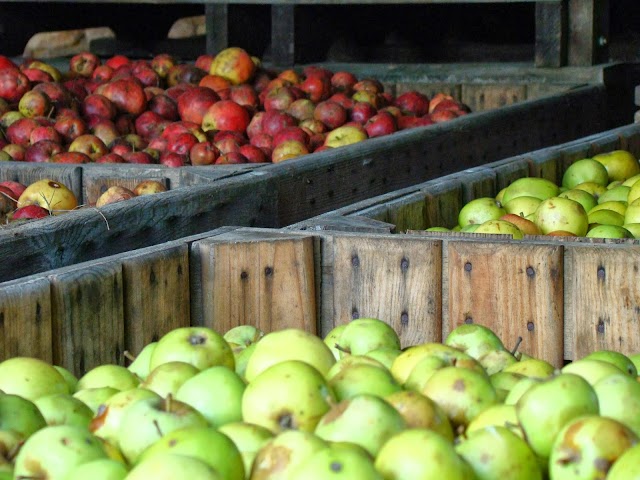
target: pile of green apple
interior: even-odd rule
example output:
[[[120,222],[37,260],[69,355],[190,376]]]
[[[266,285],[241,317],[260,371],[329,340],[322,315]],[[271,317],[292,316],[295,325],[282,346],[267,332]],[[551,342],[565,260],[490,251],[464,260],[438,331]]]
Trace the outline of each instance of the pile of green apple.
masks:
[[[529,177],[520,178],[501,190],[496,197],[481,197],[468,202],[459,212],[457,225],[450,230],[455,231],[511,235],[515,239],[521,239],[526,235],[539,235],[608,238],[640,238],[640,164],[633,154],[624,150],[616,150],[575,161],[564,172],[561,186],[545,178]],[[428,231],[450,231],[445,227],[430,227]]]
[[[128,367],[112,364],[97,366],[78,378],[66,369],[29,357],[13,357],[0,363],[0,479],[100,479],[281,480],[348,479],[369,480],[474,479],[483,480],[594,479],[623,480],[640,478],[640,355],[627,356],[610,350],[600,350],[558,369],[543,360],[508,350],[494,332],[480,325],[466,324],[454,329],[442,343],[425,343],[401,349],[398,335],[386,322],[373,318],[360,318],[334,328],[324,339],[292,327],[268,333],[244,324],[222,334],[205,327],[177,328],[145,347]]]

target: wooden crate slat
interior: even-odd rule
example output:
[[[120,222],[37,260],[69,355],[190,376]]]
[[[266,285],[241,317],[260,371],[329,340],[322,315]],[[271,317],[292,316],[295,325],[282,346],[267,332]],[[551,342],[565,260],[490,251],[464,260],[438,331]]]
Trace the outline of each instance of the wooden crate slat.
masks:
[[[194,247],[200,252],[202,265],[203,324],[223,333],[235,325],[248,324],[254,325],[266,332],[286,328],[300,328],[313,333],[317,333],[313,237],[279,233],[270,237],[262,232],[238,231],[230,234],[199,242]]]
[[[496,172],[492,169],[485,167],[476,167],[461,172],[460,179],[463,189],[463,201],[466,203],[476,198],[485,197],[493,197],[498,193],[496,187]]]
[[[567,245],[565,258],[567,284],[565,291],[565,355],[567,359],[578,359],[595,350],[604,349],[613,349],[625,354],[640,353],[640,285],[638,281],[638,272],[640,268],[640,246],[626,245],[624,247],[611,245]]]
[[[530,168],[530,163],[529,155],[525,155],[493,163],[490,168],[495,172],[496,182],[495,186],[496,194],[502,189],[506,187],[517,179],[529,176]]]
[[[534,62],[537,67],[560,67],[566,64],[567,49],[566,30],[566,19],[567,11],[564,3],[546,3],[538,2],[535,6],[535,58]]]
[[[607,133],[600,136],[590,143],[590,148],[589,152],[590,156],[592,156],[600,153],[604,153],[619,149],[621,144],[620,138],[618,134],[614,132],[610,133]]]
[[[52,313],[53,361],[80,376],[100,364],[124,364],[123,282],[121,266],[118,262],[89,264],[79,268],[61,269],[48,276],[51,285]]]
[[[20,356],[36,357],[48,362],[53,362],[52,346],[50,284],[46,278],[39,278],[26,281],[10,282],[0,286],[0,361],[11,357]]]
[[[190,326],[189,246],[185,244],[123,259],[125,342],[125,348],[134,355],[138,354],[146,344],[157,340],[172,329]]]
[[[461,97],[462,102],[469,106],[472,111],[482,111],[491,110],[514,104],[526,100],[526,85],[520,85],[516,84],[510,85],[502,84],[490,85],[484,84],[480,85],[470,84],[463,84],[461,87]]]
[[[427,228],[440,226],[448,228],[452,228],[458,224],[458,213],[464,204],[463,199],[463,187],[458,177],[453,178],[449,177],[441,181],[437,180],[428,183],[424,190],[426,195],[427,217],[426,222]]]
[[[561,368],[563,361],[563,264],[562,246],[526,244],[519,242],[509,243],[450,241],[446,247],[447,263],[448,291],[444,293],[448,298],[448,320],[444,325],[443,338],[458,325],[471,322],[487,326],[497,332],[507,348],[512,348],[520,335],[523,339],[520,350],[536,357],[544,359]]]
[[[329,319],[331,323],[323,321],[323,336],[335,326],[359,317],[374,317],[386,321],[398,332],[403,347],[420,343],[441,340],[441,242],[418,240],[409,237],[369,236],[337,236],[325,243],[322,255],[332,262],[329,266],[323,257],[323,269],[332,273],[332,284],[326,284],[324,274],[322,295],[332,299],[332,305],[323,304],[323,319]]]
[[[78,200],[78,204],[82,203],[83,196],[82,185],[82,168],[78,166],[47,164],[36,164],[29,162],[0,162],[0,181],[16,181],[28,185],[42,179],[51,179],[64,185],[72,191]]]
[[[562,154],[556,150],[545,149],[545,150],[538,152],[534,152],[530,157],[529,163],[530,169],[530,176],[535,177],[544,178],[560,185],[561,183],[564,170]]]

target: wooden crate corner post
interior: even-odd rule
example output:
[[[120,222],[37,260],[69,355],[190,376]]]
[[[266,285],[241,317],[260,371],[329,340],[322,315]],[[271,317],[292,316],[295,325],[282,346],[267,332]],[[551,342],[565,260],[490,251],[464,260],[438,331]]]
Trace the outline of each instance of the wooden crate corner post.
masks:
[[[443,339],[455,328],[464,323],[476,323],[491,328],[502,340],[507,348],[511,349],[517,342],[518,337],[522,337],[521,351],[547,361],[559,368],[563,363],[563,276],[562,247],[558,245],[547,245],[497,240],[493,241],[450,241],[445,249],[448,280],[447,293],[448,310],[443,333]]]
[[[200,255],[203,312],[202,317],[203,324],[223,333],[236,326],[245,324],[254,325],[266,333],[286,328],[299,328],[314,334],[318,333],[316,314],[316,293],[314,266],[314,246],[313,237],[304,235],[269,232],[257,229],[240,229],[234,232],[193,243],[193,247]]]
[[[403,347],[441,340],[441,285],[442,253],[440,240],[384,235],[361,236],[346,234],[327,237],[323,240],[323,274],[322,334],[326,335],[333,327],[346,323],[355,318],[372,317],[383,320],[390,324],[399,335]]]

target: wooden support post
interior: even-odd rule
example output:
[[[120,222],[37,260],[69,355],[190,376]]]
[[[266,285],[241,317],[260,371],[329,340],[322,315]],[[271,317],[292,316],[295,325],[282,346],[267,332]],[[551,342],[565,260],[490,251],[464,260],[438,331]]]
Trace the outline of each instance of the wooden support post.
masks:
[[[535,65],[538,67],[560,67],[566,64],[566,54],[567,50],[566,45],[566,8],[564,2],[552,3],[536,2],[535,17],[536,32],[535,37]]]
[[[275,65],[283,67],[289,67],[294,65],[295,61],[295,5],[272,5],[271,10],[271,41],[272,61]]]
[[[568,7],[569,28],[568,61],[569,66],[588,66],[608,61],[609,10],[609,0],[569,0]]]
[[[225,48],[229,47],[229,8],[228,4],[205,4],[206,39],[206,54],[214,54]]]

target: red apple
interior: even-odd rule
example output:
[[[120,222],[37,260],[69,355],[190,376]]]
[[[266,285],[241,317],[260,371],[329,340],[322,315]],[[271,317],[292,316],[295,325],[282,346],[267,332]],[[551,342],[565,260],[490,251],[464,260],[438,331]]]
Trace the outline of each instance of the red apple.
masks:
[[[318,148],[324,145],[326,138],[326,134],[327,133],[324,132],[320,133],[315,133],[310,136],[309,141],[309,149],[312,153],[318,150]]]
[[[30,82],[27,76],[22,73],[18,68],[4,68],[0,70],[0,98],[4,99],[11,103],[18,102],[23,95],[30,89]]]
[[[95,162],[96,163],[126,163],[126,162],[122,156],[116,153],[112,152],[98,158]]]
[[[355,102],[350,112],[350,120],[358,123],[363,125],[372,117],[377,113],[377,109],[374,106],[367,102]]]
[[[106,154],[109,153],[109,149],[99,137],[93,134],[86,134],[78,137],[69,145],[68,152],[76,152],[83,153],[89,157],[93,161]]]
[[[54,124],[54,128],[58,131],[66,143],[71,143],[76,138],[81,135],[88,133],[88,128],[84,121],[78,117],[76,117],[69,115],[58,116]]]
[[[216,165],[227,164],[241,164],[248,163],[248,159],[238,151],[234,151],[222,154],[218,158],[215,163]]]
[[[354,101],[347,93],[343,92],[337,92],[330,96],[328,100],[335,102],[343,106],[347,111],[351,110],[354,105]]]
[[[299,123],[300,128],[306,131],[310,135],[318,133],[324,133],[327,131],[327,127],[322,121],[318,120],[312,118],[310,119],[304,120]]]
[[[99,83],[105,83],[109,81],[113,78],[114,73],[114,69],[107,65],[100,65],[94,70],[91,76],[92,80]]]
[[[248,111],[242,106],[231,100],[221,100],[210,106],[203,118],[202,127],[203,131],[214,130],[231,130],[241,132],[245,132],[250,121],[250,117]]]
[[[122,157],[126,163],[139,164],[152,164],[156,163],[154,158],[152,157],[150,153],[143,151],[132,151],[123,153]]]
[[[81,108],[82,114],[86,117],[91,116],[91,115],[106,119],[113,120],[117,113],[116,105],[110,100],[104,96],[99,94],[91,94],[84,98]]]
[[[31,133],[29,143],[33,145],[34,144],[42,140],[49,140],[59,144],[63,143],[62,137],[54,127],[50,126],[37,126]]]
[[[27,187],[23,184],[19,182],[7,180],[0,182],[0,186],[7,188],[13,192],[13,198],[17,201]]]
[[[399,107],[403,114],[411,114],[417,117],[423,116],[429,112],[430,99],[425,95],[416,91],[408,91],[396,97],[392,104]]]
[[[458,114],[451,110],[438,110],[432,112],[429,116],[431,120],[435,123],[439,123],[451,120],[457,118]]]
[[[271,136],[265,133],[261,133],[253,136],[250,140],[250,144],[255,146],[259,148],[265,152],[265,154],[270,160],[273,147],[273,141]]]
[[[339,92],[344,92],[350,94],[353,92],[354,86],[358,81],[355,75],[349,72],[343,71],[338,71],[333,74],[330,81],[332,87],[334,91]]]
[[[84,153],[80,152],[62,152],[53,156],[50,161],[52,163],[78,164],[91,163],[92,161],[90,157]]]
[[[147,99],[143,87],[139,81],[131,78],[127,79],[113,80],[105,84],[101,85],[97,88],[96,93],[103,95],[113,102],[120,111],[134,115],[139,115],[145,111],[147,104]]]
[[[296,126],[298,122],[296,118],[284,112],[275,110],[265,112],[261,122],[263,132],[273,137],[279,131],[288,126]]]
[[[359,81],[353,85],[353,91],[368,91],[374,93],[382,93],[384,90],[382,83],[379,80],[371,78],[367,78]]]
[[[115,55],[105,61],[105,65],[115,70],[116,69],[120,67],[125,65],[129,65],[131,62],[128,57],[127,57],[123,55]]]
[[[262,93],[262,104],[265,111],[275,110],[286,111],[296,99],[296,96],[291,87],[284,86],[280,87],[269,88]]]
[[[167,125],[166,120],[156,112],[149,110],[137,117],[135,121],[135,132],[142,137],[151,139],[162,134]]]
[[[48,140],[42,140],[27,147],[24,156],[24,161],[37,163],[50,162],[52,157],[57,154],[64,152],[63,147],[58,143]]]
[[[268,158],[264,150],[259,147],[249,144],[245,144],[240,147],[239,152],[241,154],[246,158],[248,163],[265,163],[269,161],[269,156]]]
[[[41,92],[46,95],[57,112],[64,108],[71,107],[74,94],[64,85],[59,83],[50,82],[46,83],[41,83],[34,86],[33,90]],[[83,95],[86,95],[86,92],[82,86]],[[83,100],[80,97],[79,100]]]
[[[24,75],[28,78],[30,82],[34,85],[38,83],[42,83],[53,82],[53,79],[50,74],[42,70],[33,68],[26,68],[21,70]]]
[[[160,157],[159,163],[168,167],[176,168],[177,167],[181,167],[186,165],[184,157],[176,153],[170,152],[164,152]]]
[[[22,115],[27,118],[31,118],[41,116],[46,116],[52,113],[53,106],[48,96],[43,92],[35,90],[30,90],[23,95],[19,102],[19,110]]]
[[[319,77],[330,81],[332,76],[333,76],[333,72],[323,67],[315,65],[311,65],[303,68],[303,75],[306,77]]]
[[[179,117],[184,121],[189,121],[199,125],[202,124],[204,117],[210,107],[221,99],[212,89],[204,87],[192,87],[179,96],[177,102],[177,106]]]
[[[266,113],[262,111],[257,111],[251,118],[249,125],[248,125],[245,134],[250,138],[255,135],[262,133],[262,120],[265,114]]]
[[[177,63],[173,56],[165,53],[154,56],[150,63],[151,68],[157,73],[159,77],[164,79],[167,76],[169,69]]]
[[[17,69],[18,67],[12,60],[7,57],[3,55],[0,55],[0,69],[9,68],[13,68]]]
[[[295,140],[300,142],[307,146],[309,142],[309,136],[302,128],[295,126],[290,127],[286,127],[282,129],[273,136],[272,144],[274,148],[284,141]]]
[[[229,99],[230,95],[230,91],[232,84],[225,78],[218,75],[207,75],[201,79],[198,85],[202,87],[210,88],[211,89],[218,94],[221,99]]]
[[[213,142],[217,149],[219,150],[220,154],[225,154],[233,151],[237,152],[244,143],[238,141],[232,137],[224,137],[216,141],[215,139]]]
[[[20,118],[9,125],[5,132],[5,136],[10,143],[17,144],[25,147],[29,145],[32,131],[40,125],[32,118]]]
[[[255,90],[252,85],[249,84],[233,85],[230,90],[229,99],[243,106],[251,112],[255,112],[260,104],[258,94]]]
[[[427,126],[431,125],[435,123],[432,119],[429,113],[417,119],[415,123],[415,126]]]
[[[195,86],[191,85],[185,84],[178,84],[165,90],[165,94],[177,102],[178,98],[184,93]]]
[[[91,134],[97,137],[106,145],[111,145],[113,141],[119,137],[120,135],[115,124],[111,120],[105,119],[101,119],[95,123],[91,129]]]
[[[101,64],[99,57],[93,53],[85,51],[72,56],[69,62],[69,71],[76,75],[87,78],[91,77],[96,68]]]
[[[161,93],[153,96],[148,102],[148,110],[152,111],[169,121],[175,121],[179,119],[178,107],[177,102],[167,95]]]
[[[178,135],[171,138],[167,143],[166,151],[174,153],[177,153],[182,156],[187,156],[194,145],[198,143],[198,141],[195,136],[190,133],[183,133]]]
[[[50,211],[44,208],[39,205],[33,204],[29,204],[31,205],[26,205],[17,209],[10,215],[9,220],[11,221],[31,219],[37,219],[44,218],[50,215]]]
[[[159,87],[152,86],[151,86],[144,87],[145,94],[148,102],[155,96],[158,95],[163,95],[165,94],[165,90],[163,88]],[[149,105],[146,106],[149,108]]]
[[[313,118],[316,105],[310,100],[306,98],[296,99],[286,110],[286,114],[287,113],[295,118],[300,121]]]
[[[2,148],[2,151],[6,153],[11,157],[13,161],[24,161],[26,151],[26,147],[24,146],[12,143],[9,143]]]
[[[197,86],[202,79],[208,73],[192,65],[184,64],[179,64],[169,69],[166,78],[167,85],[171,87],[180,84],[188,84]]]
[[[332,130],[346,123],[347,119],[347,112],[345,108],[338,103],[327,100],[318,103],[314,111],[314,118],[320,121],[328,127],[328,129]]]
[[[315,103],[328,99],[331,94],[331,88],[330,77],[329,79],[324,76],[308,76],[299,86],[300,89],[305,92],[310,100]]]
[[[206,141],[200,142],[192,146],[189,152],[189,157],[191,164],[195,166],[210,165],[214,164],[220,153],[217,147],[211,141]]]
[[[195,66],[200,69],[206,72],[210,72],[211,65],[214,59],[214,55],[205,54],[201,54],[203,55],[198,56],[195,61]]]
[[[154,69],[149,66],[145,65],[139,66],[134,66],[131,72],[133,76],[139,80],[143,87],[147,87],[151,86],[158,87],[161,85],[162,80],[160,76]]]
[[[369,138],[372,138],[390,134],[397,131],[397,124],[395,116],[387,112],[379,112],[367,121],[364,126],[365,129]]]
[[[377,109],[382,107],[383,103],[379,93],[377,93],[367,90],[360,90],[353,93],[352,98],[355,102],[362,102],[369,103]]]
[[[124,113],[116,116],[114,122],[118,131],[120,135],[124,135],[132,133],[135,133],[135,122],[134,118],[136,116]]]

